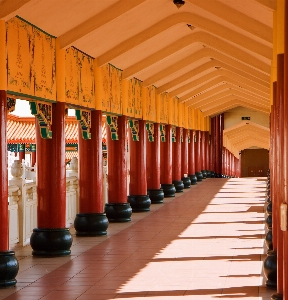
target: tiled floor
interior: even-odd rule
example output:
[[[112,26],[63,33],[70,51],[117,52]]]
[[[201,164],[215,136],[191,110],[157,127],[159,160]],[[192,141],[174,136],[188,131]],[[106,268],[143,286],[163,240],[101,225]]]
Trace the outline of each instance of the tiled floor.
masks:
[[[263,240],[265,229],[264,224],[265,180],[249,179],[207,179],[171,199],[164,198],[165,204],[152,205],[150,213],[133,213],[132,222],[126,223],[110,224],[107,237],[98,237],[78,238],[73,234],[72,256],[57,258],[39,258],[31,256],[31,250],[29,246],[16,250],[16,256],[19,261],[20,269],[17,279],[17,287],[0,290],[0,299],[17,300],[34,300],[38,299],[49,300],[73,299],[88,300],[128,299],[132,300],[149,299],[153,300],[224,299],[268,300],[273,292],[265,288],[262,272],[262,261],[265,257],[266,249]]]

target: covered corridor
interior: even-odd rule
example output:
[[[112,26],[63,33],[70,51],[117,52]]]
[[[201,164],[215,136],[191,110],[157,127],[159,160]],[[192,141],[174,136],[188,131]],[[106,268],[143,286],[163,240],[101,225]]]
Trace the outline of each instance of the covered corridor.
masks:
[[[151,212],[133,213],[130,223],[110,223],[106,236],[92,237],[77,237],[72,229],[73,241],[71,256],[48,258],[32,256],[30,246],[14,249],[20,265],[16,287],[0,290],[0,299],[15,300],[57,299],[74,300],[94,300],[123,299],[138,300],[143,299],[164,300],[230,299],[265,300],[269,299],[273,291],[266,288],[262,272],[262,265],[267,249],[264,245],[265,227],[264,223],[265,217],[264,213],[266,184],[265,178],[209,178],[188,189],[176,194],[175,198],[165,198],[164,203],[151,205]]]

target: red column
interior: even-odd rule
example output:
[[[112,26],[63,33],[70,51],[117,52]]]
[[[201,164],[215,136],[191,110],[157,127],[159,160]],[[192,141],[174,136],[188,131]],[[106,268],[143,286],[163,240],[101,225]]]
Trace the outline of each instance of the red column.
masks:
[[[160,176],[161,188],[163,189],[165,197],[174,197],[175,195],[176,190],[174,186],[174,184],[172,184],[172,126],[170,125],[165,125],[166,134],[165,137],[165,142],[161,142],[160,145],[160,161],[161,167]]]
[[[190,132],[190,143],[188,143],[188,175],[190,178],[192,186],[193,185],[197,184],[197,178],[195,172],[195,136],[195,132],[196,131],[192,130]]]
[[[197,179],[197,181],[202,181],[203,177],[203,175],[201,171],[202,167],[202,163],[201,146],[201,131],[197,130],[195,134],[196,138],[195,149],[195,172]]]
[[[211,118],[211,137],[210,154],[210,163],[211,177],[215,177],[216,167],[215,169],[216,163],[215,157],[216,139],[216,117],[212,117],[214,118]]]
[[[205,134],[205,142],[206,158],[206,165],[205,167],[207,175],[206,176],[210,178],[211,177],[210,162],[210,148],[211,144],[210,135],[208,131],[206,131]]]
[[[118,123],[118,140],[112,140],[109,127],[110,126],[106,125],[107,131],[107,142],[108,164],[108,202],[105,206],[105,211],[108,218],[109,222],[126,222],[131,220],[132,209],[127,201],[127,164],[126,160],[127,142],[127,116],[119,116],[117,121]]]
[[[201,135],[201,150],[200,148],[201,154],[201,170],[203,177],[203,179],[205,179],[207,178],[206,167],[206,133],[204,131],[200,131]]]
[[[283,152],[284,156],[283,155],[284,177],[284,201],[288,206],[288,169],[287,165],[288,161],[288,123],[285,117],[282,121],[284,126],[283,130],[284,138],[283,142],[284,146]],[[288,232],[287,230],[283,232],[284,242],[284,253],[283,251],[284,260],[283,293],[283,299],[288,298]],[[285,0],[285,10],[284,27],[285,25],[284,34],[284,83],[287,83],[288,77],[288,5]],[[284,84],[284,96],[283,115],[287,117],[288,109],[288,93],[287,84]],[[271,174],[270,177],[271,179]]]
[[[180,127],[176,127],[176,138],[175,142],[172,143],[172,182],[175,186],[176,192],[183,192],[184,186],[183,182],[181,179],[181,136]]]
[[[65,152],[65,102],[52,103],[52,116],[53,122],[51,127],[53,137],[50,139],[43,139],[40,134],[40,128],[37,123],[36,130],[37,156],[37,188],[38,208],[37,212],[38,216],[38,228],[34,229],[30,241],[33,250],[32,255],[44,255],[48,256],[69,255],[72,242],[72,237],[69,231],[66,227],[66,175]]]
[[[146,132],[146,123],[143,119],[138,121],[139,129],[139,141],[135,141],[133,140],[131,132],[129,132],[130,159],[130,187],[129,185],[130,192],[128,197],[128,201],[132,207],[132,211],[149,211],[150,209],[151,200],[147,194],[147,189],[146,166],[146,143],[147,139]]]
[[[222,172],[221,168],[222,162],[222,150],[220,142],[220,136],[221,138],[220,131],[220,116],[216,116],[215,119],[215,133],[216,131],[215,140],[215,173],[216,171],[215,177],[221,177],[221,172]]]
[[[283,130],[284,117],[286,118],[283,113],[284,97],[284,54],[277,54],[277,90],[276,103],[278,104],[277,133],[277,172],[276,176],[277,188],[277,193],[275,193],[276,199],[273,200],[273,214],[275,211],[276,214],[272,219],[276,218],[277,234],[277,242],[276,246],[277,254],[277,294],[283,294],[283,263],[284,259],[283,252],[283,232],[280,227],[280,206],[284,201],[284,197],[283,190],[284,192],[283,170],[286,166],[283,165],[283,154],[284,146],[283,141],[284,137]]]
[[[163,203],[164,195],[163,191],[160,187],[160,131],[160,127],[159,123],[154,123],[154,142],[147,141],[146,146],[146,168],[147,186],[147,190],[152,204],[157,203]]]
[[[102,177],[103,179],[102,152],[102,112],[98,110],[91,111],[91,127],[90,131],[91,135],[91,139],[82,139],[82,131],[79,125],[79,129],[78,142],[79,148],[78,152],[79,164],[79,212],[76,216],[74,223],[74,226],[76,230],[76,235],[81,236],[88,236],[107,235],[108,220],[104,211],[103,194]]]
[[[186,129],[183,128],[183,141],[181,144],[181,176],[182,176],[181,180],[183,181],[184,187],[185,188],[190,188],[191,184],[191,181],[188,175],[188,135],[190,132],[190,130]]]
[[[0,179],[0,189],[1,193],[0,208],[1,221],[0,232],[0,275],[1,273],[0,282],[0,287],[14,286],[17,282],[15,278],[18,272],[18,267],[19,269],[17,258],[16,260],[14,251],[9,251],[9,230],[8,207],[8,175],[7,166],[8,162],[7,141],[7,98],[6,91],[0,90],[0,138],[1,142],[0,153],[0,170],[1,174]]]
[[[219,134],[219,138],[220,154],[223,150],[223,138],[224,122],[224,114],[220,114],[222,115],[219,115],[219,130],[220,130]],[[219,165],[220,167],[220,175],[224,174],[223,173],[222,168],[222,161],[221,161]],[[222,160],[222,156],[219,158]]]

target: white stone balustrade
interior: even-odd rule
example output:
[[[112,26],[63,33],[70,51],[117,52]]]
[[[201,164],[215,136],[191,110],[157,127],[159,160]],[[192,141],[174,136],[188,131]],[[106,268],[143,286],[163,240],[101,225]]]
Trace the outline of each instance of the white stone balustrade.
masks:
[[[75,223],[74,222],[75,217],[79,210],[78,207],[79,207],[78,200],[78,178],[75,176],[69,176],[71,177],[66,177],[66,227],[68,228]]]
[[[20,188],[16,185],[10,185],[8,189],[8,206],[9,226],[9,236],[10,244],[14,244],[19,242],[20,238],[19,225],[19,206],[18,202],[20,201],[21,197],[21,192]]]
[[[16,162],[13,166],[13,174],[11,171],[13,178],[9,180],[8,195],[9,228],[9,235],[10,247],[13,245],[18,244],[22,246],[29,244],[31,235],[34,228],[37,228],[37,199],[36,182],[34,181],[22,179],[21,177],[23,173],[23,168],[21,163]],[[78,212],[78,176],[70,176],[66,178],[66,226],[69,228],[74,222],[75,217]]]
[[[12,178],[9,182],[8,196],[9,226],[9,234],[10,246],[17,244],[24,246],[29,244],[31,235],[34,228],[37,228],[37,196],[35,176],[30,174],[27,179],[22,179],[24,170],[20,161],[14,161],[11,167]],[[68,228],[72,226],[76,215],[79,211],[78,188],[78,161],[75,157],[66,178],[66,227]],[[107,166],[103,166],[103,198],[104,206],[107,201],[107,190],[108,186],[107,181]],[[31,167],[31,172],[35,173]]]

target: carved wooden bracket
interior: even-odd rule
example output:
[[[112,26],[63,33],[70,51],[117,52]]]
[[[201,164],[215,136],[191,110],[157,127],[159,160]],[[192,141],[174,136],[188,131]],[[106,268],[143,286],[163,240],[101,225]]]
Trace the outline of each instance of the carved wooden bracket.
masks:
[[[14,111],[15,110],[16,100],[16,99],[8,97],[7,98],[7,112],[10,113]]]
[[[30,106],[31,114],[35,115],[38,120],[38,123],[40,127],[40,134],[42,138],[47,139],[51,139],[52,137],[51,124],[52,126],[52,103],[46,102],[35,101],[31,101],[29,102]]]
[[[188,143],[190,143],[190,139],[191,139],[190,135],[190,131],[189,129],[187,135],[188,139]]]
[[[137,120],[131,120],[133,119],[129,120],[129,127],[131,128],[131,132],[133,141],[139,141],[139,121]]]
[[[76,109],[75,111],[76,119],[78,120],[81,127],[82,135],[82,137],[84,140],[91,139],[91,135],[90,131],[91,125],[91,111],[89,110],[80,110]]]
[[[160,134],[161,142],[165,142],[166,140],[166,128],[164,124],[160,124]]]
[[[154,123],[147,122],[146,125],[146,129],[148,133],[148,141],[150,142],[154,142]]]
[[[108,126],[109,124],[111,135],[111,139],[114,140],[119,140],[118,131],[118,116],[111,116],[107,115],[106,119]]]

